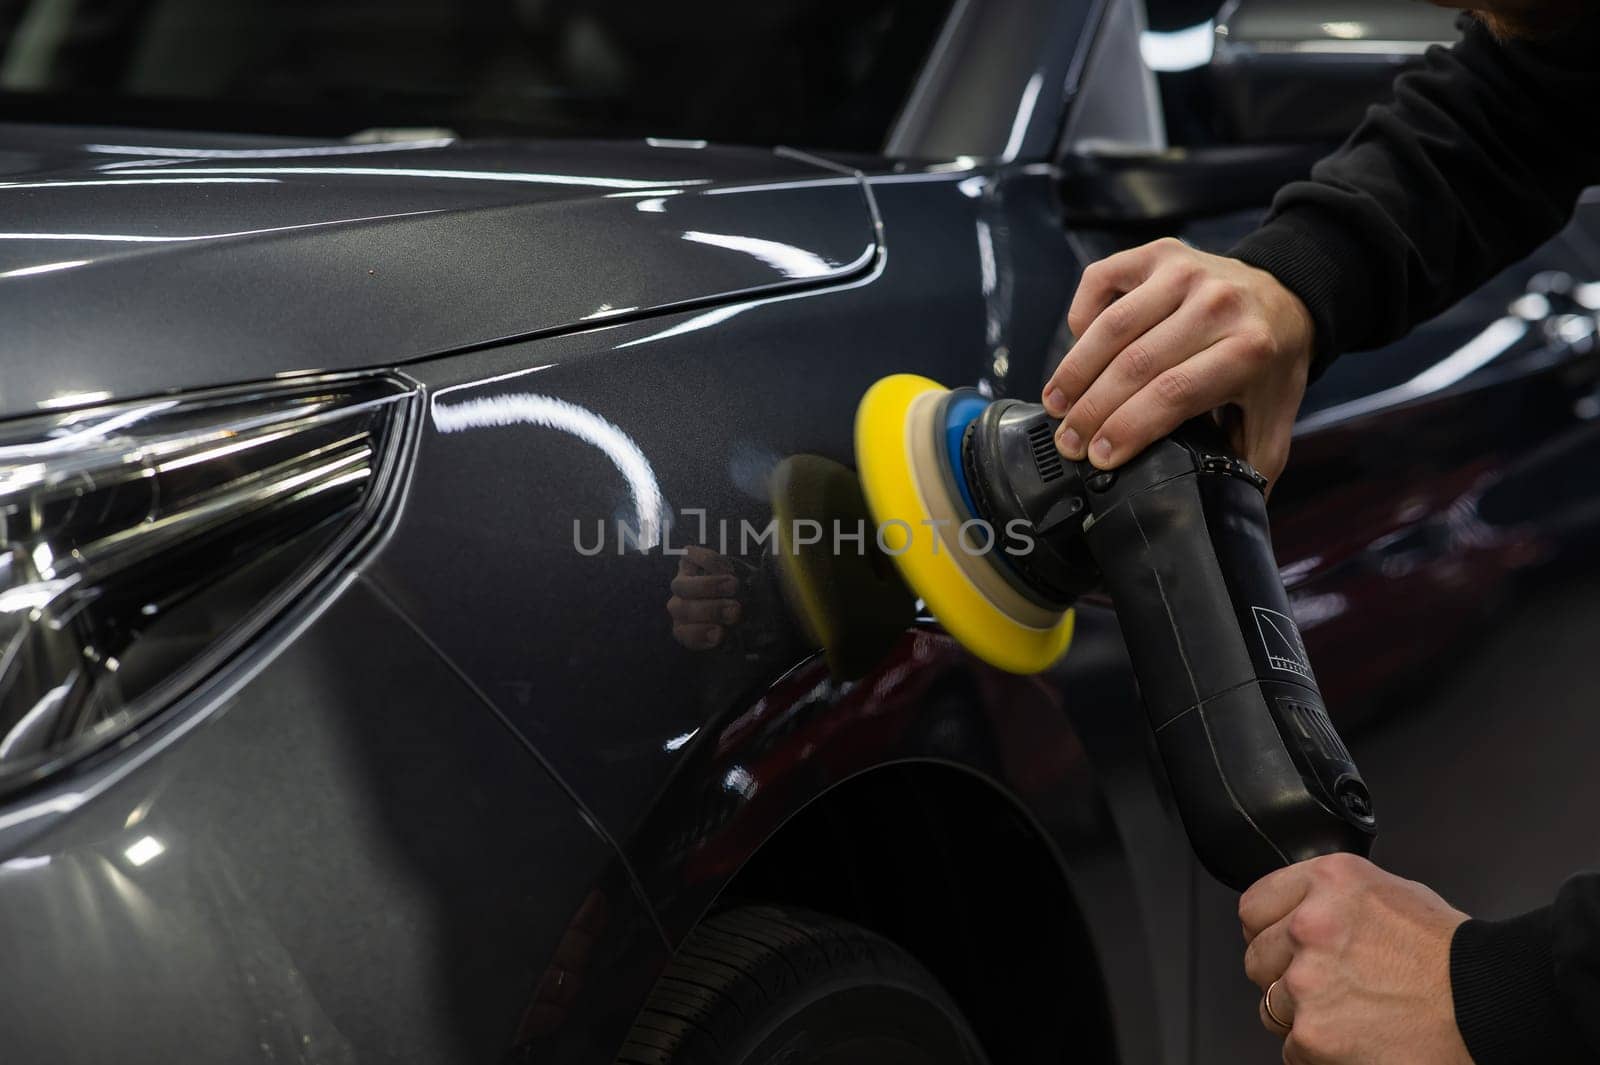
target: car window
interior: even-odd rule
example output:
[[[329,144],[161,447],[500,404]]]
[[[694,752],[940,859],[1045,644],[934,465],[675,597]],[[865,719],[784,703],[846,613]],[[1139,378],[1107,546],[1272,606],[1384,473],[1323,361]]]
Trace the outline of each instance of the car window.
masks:
[[[339,136],[374,127],[443,126],[463,133],[674,137],[861,150],[879,148],[951,6],[948,0],[713,0],[691,4],[598,0],[0,0],[0,117]]]
[[[1145,0],[1147,25],[1140,51],[1159,84],[1169,144],[1195,148],[1218,144],[1337,143],[1360,121],[1369,105],[1389,99],[1392,78],[1418,61],[1429,44],[1455,40],[1459,32],[1451,5],[1402,4],[1387,0],[1234,0],[1223,6],[1215,0]]]

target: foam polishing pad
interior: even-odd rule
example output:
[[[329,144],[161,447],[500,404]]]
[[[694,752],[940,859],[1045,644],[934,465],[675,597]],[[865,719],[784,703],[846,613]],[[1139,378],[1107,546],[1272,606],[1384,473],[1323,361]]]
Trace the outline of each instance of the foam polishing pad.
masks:
[[[954,394],[936,381],[904,373],[875,382],[859,403],[855,423],[855,450],[861,488],[884,547],[906,582],[953,638],[982,660],[1012,673],[1029,674],[1044,670],[1062,656],[1070,644],[1074,622],[1073,611],[1050,607],[1022,590],[1005,567],[1006,530],[971,524],[976,518],[967,499],[952,418],[972,421],[970,391]]]
[[[778,464],[769,480],[770,499],[777,528],[776,564],[785,601],[812,642],[823,650],[834,677],[852,680],[864,675],[892,649],[915,619],[915,599],[890,561],[877,546],[869,513],[856,475],[845,466],[820,456],[803,454],[788,457]]]

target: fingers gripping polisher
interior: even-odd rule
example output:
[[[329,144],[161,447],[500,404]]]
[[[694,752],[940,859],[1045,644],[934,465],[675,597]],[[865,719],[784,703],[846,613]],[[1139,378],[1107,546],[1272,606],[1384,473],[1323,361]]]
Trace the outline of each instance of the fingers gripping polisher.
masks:
[[[1192,844],[1209,872],[1240,890],[1281,865],[1336,851],[1367,853],[1377,829],[1368,790],[1326,712],[1271,549],[1261,476],[1230,453],[1210,423],[1192,423],[1113,472],[1060,458],[1052,438],[1058,423],[1041,406],[1008,399],[989,402],[973,389],[949,390],[926,378],[900,374],[874,384],[858,407],[854,439],[863,490],[883,542],[909,584],[954,638],[990,664],[1017,673],[1041,672],[1063,654],[1071,638],[1073,601],[1087,592],[1102,589],[1112,598],[1162,760]]]

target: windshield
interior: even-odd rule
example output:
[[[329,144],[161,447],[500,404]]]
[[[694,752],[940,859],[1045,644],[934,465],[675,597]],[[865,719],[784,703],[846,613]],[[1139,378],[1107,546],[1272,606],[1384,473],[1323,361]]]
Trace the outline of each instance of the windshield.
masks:
[[[949,7],[947,0],[719,0],[691,3],[558,0],[0,0],[0,118],[335,136],[381,127],[445,127],[465,135],[521,134],[611,137],[658,136],[873,151],[880,148]]]

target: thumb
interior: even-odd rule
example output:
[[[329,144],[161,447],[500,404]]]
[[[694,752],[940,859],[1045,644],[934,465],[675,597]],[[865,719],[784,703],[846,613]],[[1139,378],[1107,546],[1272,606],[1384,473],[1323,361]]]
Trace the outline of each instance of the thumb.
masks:
[[[1228,404],[1217,411],[1215,417],[1226,434],[1234,453],[1254,467],[1268,482],[1266,492],[1269,496],[1287,464],[1293,420],[1292,414],[1287,420],[1271,412],[1252,411],[1236,404]]]
[[[1267,481],[1266,491],[1269,496],[1287,466],[1293,429],[1293,413],[1285,417],[1281,415],[1257,415],[1253,418],[1247,417],[1244,429],[1245,446],[1244,457]]]
[[[1248,444],[1245,428],[1244,410],[1235,403],[1228,403],[1216,409],[1213,413],[1213,419],[1226,436],[1234,453],[1241,457],[1245,457]]]

